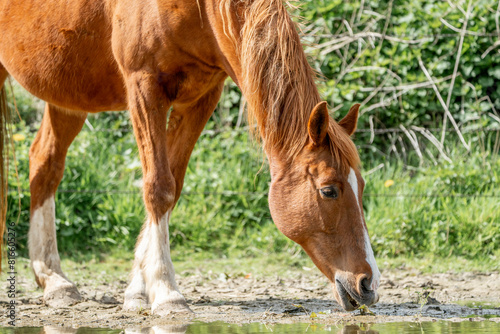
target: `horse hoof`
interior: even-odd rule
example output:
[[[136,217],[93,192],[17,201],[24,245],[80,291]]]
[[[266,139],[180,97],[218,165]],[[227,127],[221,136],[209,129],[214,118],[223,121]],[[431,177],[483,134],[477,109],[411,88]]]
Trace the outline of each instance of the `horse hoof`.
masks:
[[[153,306],[152,314],[163,316],[172,316],[176,314],[181,314],[185,315],[194,314],[194,313],[189,307],[184,299],[175,299],[177,300],[167,301],[162,303],[156,306],[157,307]]]
[[[75,285],[69,285],[53,289],[45,290],[43,299],[45,304],[50,307],[57,308],[62,308],[71,306],[81,301],[82,298]]]
[[[135,298],[125,298],[124,304],[123,305],[123,309],[124,311],[133,312],[139,312],[145,309],[149,309],[151,307],[150,306],[147,302],[146,298],[141,297],[137,297]]]

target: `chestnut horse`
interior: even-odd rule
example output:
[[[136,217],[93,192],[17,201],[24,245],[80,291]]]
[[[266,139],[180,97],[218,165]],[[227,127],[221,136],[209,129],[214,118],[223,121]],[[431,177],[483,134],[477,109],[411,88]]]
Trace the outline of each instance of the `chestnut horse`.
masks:
[[[250,121],[255,123],[270,165],[271,177],[269,204],[272,217],[279,230],[302,247],[331,282],[336,299],[346,311],[377,302],[380,277],[368,236],[362,208],[363,179],[360,174],[357,150],[350,137],[356,129],[359,105],[353,106],[347,115],[338,123],[329,116],[326,102],[322,102],[315,84],[315,77],[303,51],[296,28],[281,0],[154,0],[132,1],[108,0],[2,0],[0,4],[0,84],[10,75],[32,94],[46,101],[42,125],[30,149],[30,175],[31,209],[29,239],[29,253],[36,281],[44,290],[44,302],[55,307],[73,304],[81,298],[77,288],[62,271],[56,241],[54,195],[62,178],[67,150],[82,127],[88,113],[129,109],[144,174],[143,191],[147,217],[137,242],[130,284],[125,292],[124,310],[150,306],[153,313],[162,315],[190,310],[178,288],[170,255],[168,226],[171,213],[180,196],[186,169],[193,147],[219,100],[225,79],[229,75],[241,89],[248,102]],[[172,108],[167,128],[167,111]],[[2,181],[3,201],[6,189]]]

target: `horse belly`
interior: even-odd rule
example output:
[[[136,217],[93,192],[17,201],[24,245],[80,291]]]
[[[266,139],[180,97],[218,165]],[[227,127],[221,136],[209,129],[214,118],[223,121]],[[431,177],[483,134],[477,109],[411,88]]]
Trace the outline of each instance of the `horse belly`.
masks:
[[[95,112],[107,110],[118,110],[126,108],[126,95],[122,78],[111,50],[111,27],[105,16],[104,4],[99,0],[65,2],[54,0],[39,1],[29,0],[9,0],[0,5],[0,62],[15,79],[32,94],[48,102],[68,109]]]

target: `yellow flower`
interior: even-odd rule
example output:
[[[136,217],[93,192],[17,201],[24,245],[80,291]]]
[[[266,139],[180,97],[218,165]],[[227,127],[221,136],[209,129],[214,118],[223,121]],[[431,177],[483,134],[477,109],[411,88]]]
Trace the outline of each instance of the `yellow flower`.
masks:
[[[390,179],[388,180],[386,180],[384,184],[385,187],[388,188],[394,185],[394,181]]]
[[[25,135],[20,133],[17,133],[13,135],[13,140],[16,141],[22,141],[26,139]]]

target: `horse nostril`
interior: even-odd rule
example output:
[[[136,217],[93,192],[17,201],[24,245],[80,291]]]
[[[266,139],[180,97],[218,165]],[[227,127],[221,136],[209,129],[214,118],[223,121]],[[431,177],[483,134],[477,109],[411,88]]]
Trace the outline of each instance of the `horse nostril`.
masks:
[[[369,293],[371,290],[371,280],[366,277],[368,276],[364,276],[361,280],[360,282],[360,286],[363,293]]]
[[[362,282],[363,287],[367,290],[370,290],[370,283],[368,279],[366,278],[364,278]]]

